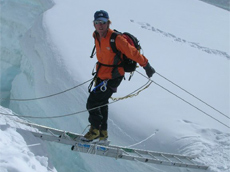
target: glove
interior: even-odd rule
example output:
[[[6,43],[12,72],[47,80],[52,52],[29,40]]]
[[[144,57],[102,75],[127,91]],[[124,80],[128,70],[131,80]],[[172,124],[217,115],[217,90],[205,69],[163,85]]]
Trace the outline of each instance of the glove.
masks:
[[[152,77],[152,76],[155,72],[154,68],[148,63],[147,64],[145,67],[142,67],[145,69],[146,73],[149,78]]]

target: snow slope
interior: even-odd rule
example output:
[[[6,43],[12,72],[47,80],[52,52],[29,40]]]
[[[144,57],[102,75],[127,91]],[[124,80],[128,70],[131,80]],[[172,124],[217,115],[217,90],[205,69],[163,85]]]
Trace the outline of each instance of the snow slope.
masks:
[[[155,83],[136,97],[110,104],[109,125],[109,135],[113,144],[128,146],[144,149],[191,155],[199,155],[197,161],[211,166],[207,171],[224,172],[229,171],[230,137],[229,128],[208,116],[210,115],[229,127],[229,119],[199,101],[164,79],[162,75],[216,108],[229,117],[229,16],[229,12],[196,0],[190,0],[186,1],[180,0],[171,1],[167,0],[156,1],[134,2],[128,0],[111,4],[111,1],[90,1],[80,2],[72,0],[53,0],[54,6],[36,18],[29,30],[19,39],[22,56],[15,58],[19,63],[19,70],[10,82],[10,98],[31,98],[45,96],[65,90],[88,80],[92,77],[91,72],[96,60],[89,58],[93,44],[92,34],[94,30],[92,22],[95,10],[105,9],[109,12],[112,23],[111,27],[123,31],[128,31],[139,37],[145,55],[157,72],[152,78]],[[71,152],[69,147],[54,143],[41,143],[41,140],[34,143],[46,144],[49,159],[58,171],[112,171],[173,171],[191,171],[191,170],[143,164],[136,162],[129,162]],[[19,114],[23,115],[44,117],[68,114],[84,110],[87,97],[87,84],[57,96],[39,100],[22,102],[10,101],[9,108]],[[89,114],[85,112],[63,118],[47,119],[33,119],[33,122],[75,132],[81,133],[88,124],[87,118]],[[114,97],[123,96],[140,87],[148,80],[136,72],[131,81],[123,81]],[[26,146],[22,139],[34,137],[32,136],[22,138],[15,129],[15,125],[6,124],[4,115],[1,119],[1,131],[6,139],[11,138],[13,134],[21,139],[20,145]],[[35,159],[31,164],[42,164],[36,169],[49,167],[48,159],[44,158],[40,161],[33,151],[30,155]],[[164,89],[169,90],[176,95],[182,98],[197,108],[193,107]],[[5,166],[1,163],[0,168],[10,171],[11,165]],[[26,159],[20,158],[26,164],[23,168],[31,167]],[[10,71],[8,66],[3,62],[3,71]],[[11,151],[14,147],[3,150],[4,155]],[[139,67],[138,71],[144,74],[144,70]],[[0,74],[4,81],[8,77]],[[6,146],[2,140],[1,146]],[[11,158],[5,158],[8,163]],[[17,24],[15,30],[20,29]],[[21,153],[16,151],[15,156]],[[42,149],[41,154],[46,155]],[[23,1],[29,6],[29,2]],[[14,8],[20,13],[20,9]],[[204,113],[197,109],[201,109]]]
[[[0,172],[14,172],[18,171],[23,172],[42,172],[44,171],[55,172],[56,170],[49,161],[48,158],[47,151],[45,147],[41,141],[33,136],[29,131],[37,131],[36,129],[23,125],[18,122],[23,121],[17,117],[10,117],[2,115],[0,117],[0,136],[1,134],[0,143]],[[6,114],[13,114],[11,110],[1,107],[0,108],[0,112]]]

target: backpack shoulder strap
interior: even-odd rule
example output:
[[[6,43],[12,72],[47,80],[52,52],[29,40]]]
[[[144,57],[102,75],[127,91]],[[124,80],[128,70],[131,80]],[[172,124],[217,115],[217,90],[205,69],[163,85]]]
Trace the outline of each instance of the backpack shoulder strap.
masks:
[[[118,51],[116,47],[115,40],[117,36],[117,35],[122,34],[116,30],[113,31],[116,31],[112,33],[110,39],[110,45],[114,53],[118,53]]]
[[[90,58],[94,58],[93,57],[95,54],[95,50],[96,46],[94,45],[92,52],[90,56]]]
[[[95,54],[95,47],[96,49],[95,43],[92,51],[92,52],[90,56],[90,58],[94,58],[93,57]],[[93,34],[94,39],[97,39],[97,34],[98,34],[95,30]]]

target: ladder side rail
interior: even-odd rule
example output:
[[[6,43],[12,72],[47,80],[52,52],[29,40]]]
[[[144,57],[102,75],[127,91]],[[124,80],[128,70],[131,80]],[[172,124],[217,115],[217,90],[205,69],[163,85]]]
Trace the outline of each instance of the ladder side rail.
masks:
[[[172,157],[171,156],[170,154],[170,157],[169,159],[168,156],[167,158],[164,153],[163,155],[162,153],[162,157],[168,161],[170,165],[171,162],[172,165],[180,167],[180,165],[183,167],[194,165],[193,168],[198,167],[199,168],[197,164],[196,164],[192,161],[190,159],[190,163],[191,161],[192,163],[193,164],[187,163],[183,161],[177,157],[176,156]],[[149,154],[149,155],[157,160],[161,161],[162,160],[158,159],[150,153]],[[173,159],[170,159],[171,158],[173,158],[177,160],[179,161],[177,162],[173,161]],[[206,168],[205,166],[204,168]],[[165,162],[164,163],[165,165]]]
[[[201,169],[207,169],[207,166],[200,166],[192,164],[185,163],[173,162],[166,161],[162,160],[157,160],[150,158],[146,158],[134,156],[129,155],[121,153],[125,151],[120,151],[118,155],[117,154],[117,149],[109,148],[108,147],[109,151],[110,152],[105,155],[104,152],[104,151],[97,150],[97,155],[105,156],[115,158],[117,159],[121,159],[134,161],[138,161],[146,163],[151,163],[155,164],[171,166],[182,167],[188,168]],[[86,153],[87,151],[82,150],[78,150],[75,148],[72,150]]]
[[[157,160],[150,158],[145,158],[133,156],[124,155],[118,158],[128,160],[134,161],[138,161],[146,163],[150,163],[162,165],[173,166],[180,167],[195,168],[200,168],[196,166],[197,165],[183,163],[173,162],[162,160]]]
[[[70,140],[65,139],[50,135],[39,133],[35,132],[31,132],[34,136],[39,138],[43,140],[54,142],[62,143],[63,144],[72,145],[76,144],[76,141]]]
[[[44,132],[49,133],[47,132],[52,132],[53,134],[61,136],[62,135],[66,134],[66,131],[57,129],[50,127],[45,126],[33,123],[21,122],[22,123],[28,126],[36,128],[41,131]],[[68,133],[78,136],[82,136],[84,135],[72,132],[68,132]]]
[[[138,152],[140,154],[144,154],[148,155],[150,153],[152,154],[150,155],[161,156],[163,155],[168,157],[169,156],[173,157],[175,156],[181,159],[186,159],[192,162],[191,159],[192,159],[196,157],[194,156],[190,156],[175,154],[164,153],[162,152],[149,151],[138,149],[126,148],[118,146],[112,145],[108,145],[111,147],[117,148],[130,150],[130,152],[135,152],[133,153]],[[60,136],[65,135],[66,132],[63,130],[59,130],[54,128],[48,127],[33,123],[31,123],[21,122],[29,126],[34,127],[42,131],[50,133],[48,132],[51,132],[53,134],[58,135]],[[68,132],[69,133],[73,134],[77,136],[83,136],[81,135],[76,133]],[[189,157],[190,159],[188,159]]]
[[[138,151],[138,153],[143,154],[147,154],[151,153],[153,155],[157,156],[161,156],[162,154],[168,157],[169,156],[173,157],[176,156],[181,159],[186,159],[188,158],[193,159],[197,157],[195,156],[190,156],[175,154],[165,153],[161,152],[149,151],[139,149],[125,148],[120,146],[110,145],[108,146],[116,148],[131,150],[129,151],[133,152]],[[52,132],[53,134],[61,136],[62,135],[66,133],[66,131],[53,128],[44,126],[37,124],[33,123],[21,122],[22,123],[32,127],[34,127],[42,131],[47,132]],[[81,136],[83,135],[71,132],[67,132],[73,134],[77,136]]]
[[[152,155],[152,151],[142,151],[141,149],[141,153],[147,154],[153,156],[152,157],[156,159],[138,157],[130,155],[128,152],[135,153],[135,151],[133,151],[137,149],[130,149],[124,148],[117,146],[110,145],[107,147],[120,148],[124,154],[121,154],[123,155],[117,158],[124,159],[125,156],[125,159],[129,160],[133,160],[133,161],[137,160],[143,162],[147,161],[151,162],[153,161],[154,163],[166,165],[171,165],[181,167],[197,168],[206,169],[209,167],[205,166],[194,164],[194,162],[190,160],[192,162],[193,162],[192,164],[183,162],[184,161],[178,162],[174,162],[168,159],[165,155],[168,156],[173,157],[177,154],[169,154],[165,153],[153,152],[154,153],[158,156],[159,156],[163,157],[167,159],[167,161],[157,159],[154,155]],[[187,157],[182,155],[181,157],[186,159]],[[138,148],[137,150],[139,151]],[[127,155],[124,155],[125,154]]]
[[[141,162],[151,162],[152,161],[157,164],[161,164],[161,161],[152,159],[151,158],[147,158],[135,156],[123,154],[117,158],[122,159],[134,161],[138,161],[137,160]]]
[[[121,151],[119,156],[116,155],[114,153],[114,155],[111,155],[110,153],[109,157],[113,157],[115,156],[117,160],[118,159],[123,159],[127,160],[138,161],[142,162],[158,164],[172,166],[183,167],[199,169],[206,169],[209,167],[205,166],[192,164],[181,162],[173,162],[162,160],[156,160],[151,158],[139,157],[130,155],[126,152],[121,149],[120,151]],[[103,154],[97,154],[99,155],[106,156]],[[108,149],[112,149],[110,148],[108,147]]]
[[[138,151],[134,151],[138,156],[131,155],[129,154],[125,151],[124,152],[126,155],[121,156],[120,158],[123,159],[136,161],[145,162],[151,162],[149,163],[153,162],[157,164],[162,164],[164,160],[157,159],[156,157],[152,155],[152,157],[156,158],[155,159],[144,157],[139,153],[136,152]]]
[[[173,162],[162,160],[157,160],[150,158],[139,157],[130,155],[128,155],[128,153],[123,151],[123,149],[120,154],[120,155],[117,156],[116,153],[116,149],[113,149],[108,147],[108,148],[110,152],[106,155],[101,151],[97,151],[96,154],[98,155],[112,157],[118,159],[122,159],[134,161],[138,161],[142,162],[158,164],[171,166],[184,167],[193,168],[197,168],[197,166],[196,165],[183,163]],[[122,152],[124,153],[126,154],[122,154]]]
[[[182,159],[190,158],[191,159],[197,158],[197,156],[189,156],[177,154],[166,153],[162,152],[152,151],[148,151],[139,149],[131,148],[124,147],[113,145],[109,145],[110,147],[119,148],[125,150],[127,152],[132,152],[137,151],[141,154],[148,154],[150,153],[155,156],[161,156],[161,154],[163,154],[168,157],[169,157],[172,156],[170,157],[176,156]]]
[[[43,132],[48,132],[49,129],[51,131],[55,134],[59,134],[65,131],[61,130],[49,127],[37,124],[33,123],[20,122],[28,126],[36,128]]]
[[[164,164],[166,165],[171,163],[171,165],[173,164],[174,166],[191,168],[208,169],[208,166],[203,165],[199,165],[191,160],[197,156],[190,156],[175,154],[166,153],[136,149],[132,149],[124,147],[113,145],[108,145],[107,148],[103,147],[108,150],[107,151],[101,150],[99,150],[97,146],[95,148],[89,147],[93,150],[95,150],[95,154],[104,156],[115,157],[116,159],[121,158],[128,157],[125,159],[130,160],[137,160],[142,162],[144,161],[157,163]],[[64,144],[73,145],[75,145],[78,141],[71,140],[61,137],[66,133],[65,131],[52,128],[32,123],[27,123],[21,122],[29,126],[34,127],[44,132],[52,134],[50,135],[34,132],[30,131],[34,136],[38,137],[44,140],[56,142]],[[169,162],[158,159],[154,156],[162,157],[166,157]],[[174,158],[177,157],[176,160],[180,161],[179,163],[177,162],[173,162],[167,158],[172,157]],[[149,155],[155,159],[149,158],[147,158],[143,157],[143,154]],[[137,154],[139,157],[129,155],[128,152]],[[181,160],[183,159],[187,160],[192,163],[185,163]],[[80,134],[72,133],[73,134],[80,137],[81,136]],[[86,153],[88,152],[83,152]],[[126,155],[123,154],[125,153]]]
[[[207,166],[201,166],[187,163],[173,162],[161,160],[158,161],[150,159],[150,160],[147,161],[147,163],[152,163],[157,164],[170,166],[181,167],[189,168],[198,169],[207,169]]]
[[[191,158],[189,159],[193,159],[196,157],[194,156],[189,156],[176,154],[170,153],[159,152],[153,151],[149,151],[141,150],[142,153],[148,153],[146,154],[150,153],[155,156],[160,156],[165,155],[163,156],[174,158],[172,157],[176,156],[179,158],[184,159]]]
[[[71,145],[75,145],[72,149],[72,150],[85,153],[92,153],[97,155],[110,157],[118,159],[123,159],[135,161],[137,160],[141,162],[145,162],[150,163],[165,165],[181,167],[193,168],[200,169],[206,169],[209,167],[205,166],[192,164],[185,163],[171,162],[162,160],[158,160],[150,158],[141,157],[129,155],[127,152],[122,149],[118,148],[114,148],[109,146],[103,146],[99,145],[95,146],[95,144],[89,144],[79,143],[75,141],[71,140],[63,139],[55,136],[44,134],[33,132],[32,132],[35,136],[40,138],[44,140],[57,142],[60,143]]]
[[[60,135],[64,135],[66,132],[66,131],[53,128],[40,125],[34,124],[33,125],[29,125],[29,126],[36,128],[41,131],[43,132],[50,133],[52,132],[52,134],[62,136]]]

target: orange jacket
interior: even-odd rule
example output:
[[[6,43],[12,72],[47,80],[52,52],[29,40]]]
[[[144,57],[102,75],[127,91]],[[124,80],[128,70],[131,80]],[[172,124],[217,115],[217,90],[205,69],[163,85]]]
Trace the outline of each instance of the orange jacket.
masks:
[[[118,65],[122,62],[121,61],[117,56],[116,58],[116,53],[114,53],[110,45],[110,39],[111,35],[114,31],[110,29],[109,29],[107,34],[105,38],[101,38],[101,40],[98,39],[96,34],[94,31],[93,37],[95,38],[96,54],[99,63],[101,63],[107,65]],[[140,54],[138,50],[133,46],[128,43],[127,40],[120,35],[118,35],[115,40],[115,43],[117,50],[126,55],[126,56],[140,64],[143,67],[147,65],[148,61],[144,56]],[[97,68],[98,72],[97,75],[100,79],[104,80],[109,79],[113,79],[120,76],[124,76],[124,71],[123,67],[116,67],[118,68],[106,66],[101,65],[98,70],[98,66],[97,64]]]

